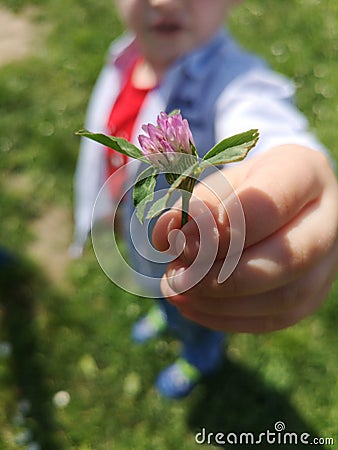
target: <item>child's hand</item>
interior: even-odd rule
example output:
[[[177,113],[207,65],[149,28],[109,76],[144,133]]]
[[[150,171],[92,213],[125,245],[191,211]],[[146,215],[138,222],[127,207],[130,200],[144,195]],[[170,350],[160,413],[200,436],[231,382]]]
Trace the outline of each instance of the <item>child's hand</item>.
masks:
[[[168,266],[167,272],[162,281],[162,293],[188,318],[207,327],[227,332],[265,332],[285,328],[297,322],[316,310],[326,297],[338,270],[338,191],[336,178],[325,157],[318,152],[296,145],[284,145],[223,171],[238,195],[244,212],[246,228],[244,250],[235,269],[226,281],[219,285],[217,278],[226,256],[230,239],[229,222],[223,206],[205,185],[199,183],[193,194],[205,202],[212,212],[212,216],[191,203],[190,214],[194,218],[183,227],[186,243],[183,253]],[[153,231],[153,243],[159,250],[164,251],[169,248],[168,237],[171,231],[180,228],[181,212],[171,210],[159,218]],[[220,240],[216,259],[207,275],[193,287],[185,291],[189,283],[189,274],[186,270],[194,260],[200,247],[204,249],[199,255],[200,264],[209,259],[208,250],[216,240]],[[230,195],[221,171],[203,180],[223,199]],[[199,242],[198,228],[210,230],[204,243]],[[213,217],[217,227],[210,225]],[[169,279],[175,273],[174,282]]]

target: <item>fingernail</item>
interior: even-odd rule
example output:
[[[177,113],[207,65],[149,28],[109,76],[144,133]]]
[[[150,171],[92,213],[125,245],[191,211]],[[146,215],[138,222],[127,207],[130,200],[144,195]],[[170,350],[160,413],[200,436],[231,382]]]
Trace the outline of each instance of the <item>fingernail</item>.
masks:
[[[198,238],[194,237],[189,239],[187,239],[187,242],[184,249],[184,256],[186,260],[190,262],[194,261],[197,256],[199,252],[200,246],[200,242]]]
[[[182,282],[182,276],[186,270],[182,267],[177,269],[175,268],[169,270],[166,276],[167,282],[170,288],[177,293],[184,292],[180,289],[180,285]]]
[[[177,257],[180,256],[184,249],[186,240],[184,233],[179,229],[173,229],[168,235],[168,241],[170,245],[170,249],[172,253],[173,254]]]

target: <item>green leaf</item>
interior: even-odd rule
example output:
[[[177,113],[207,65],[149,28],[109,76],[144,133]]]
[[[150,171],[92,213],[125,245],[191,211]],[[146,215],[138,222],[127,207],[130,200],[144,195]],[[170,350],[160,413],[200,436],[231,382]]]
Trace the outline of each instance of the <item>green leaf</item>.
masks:
[[[191,166],[182,173],[170,187],[164,196],[157,200],[151,207],[148,212],[147,217],[149,220],[159,215],[168,205],[171,196],[175,190],[180,188],[187,178],[193,176],[195,179],[195,173],[200,175],[202,171],[201,172],[200,168],[197,162]],[[194,184],[190,182],[189,184]]]
[[[153,200],[154,196],[154,191],[156,184],[158,173],[157,168],[152,166],[148,168],[139,175],[137,179],[134,187],[133,196],[134,205],[136,208],[136,214],[141,223],[143,223],[144,214],[145,208],[148,203]]]
[[[103,145],[113,149],[123,154],[133,158],[138,159],[150,164],[149,160],[144,157],[140,149],[124,139],[113,136],[109,136],[101,133],[93,133],[87,130],[81,130],[75,133],[81,136],[86,137],[99,143]]]
[[[170,194],[168,191],[165,195],[155,202],[153,204],[148,212],[147,217],[147,219],[151,219],[157,216],[166,208],[171,195],[172,195],[173,191],[170,191]]]
[[[245,158],[250,150],[256,145],[259,137],[259,133],[257,129],[253,129],[230,137],[223,140],[213,147],[203,158],[202,167],[208,165],[219,165],[239,161]]]

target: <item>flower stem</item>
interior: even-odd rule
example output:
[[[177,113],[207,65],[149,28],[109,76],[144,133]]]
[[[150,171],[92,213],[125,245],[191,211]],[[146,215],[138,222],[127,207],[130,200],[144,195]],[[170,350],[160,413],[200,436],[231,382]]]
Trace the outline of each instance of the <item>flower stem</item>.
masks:
[[[192,193],[188,191],[184,190],[181,191],[182,199],[182,209],[181,224],[181,228],[188,222],[189,216],[189,204]]]

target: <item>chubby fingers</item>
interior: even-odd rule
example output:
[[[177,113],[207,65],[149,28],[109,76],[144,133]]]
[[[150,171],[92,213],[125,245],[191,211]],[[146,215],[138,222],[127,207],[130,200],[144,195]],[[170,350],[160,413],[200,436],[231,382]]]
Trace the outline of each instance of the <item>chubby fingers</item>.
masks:
[[[336,274],[338,259],[338,245],[336,244],[322,262],[302,277],[293,282],[274,290],[255,295],[229,298],[215,298],[183,295],[170,296],[171,291],[168,296],[171,302],[176,306],[185,317],[209,328],[225,332],[245,332],[256,333],[273,331],[293,325],[315,311],[325,299]],[[163,288],[164,294],[169,287],[163,280]]]
[[[329,291],[329,287],[325,286],[320,291],[312,292],[309,297],[303,300],[298,298],[298,302],[291,310],[277,313],[275,311],[264,314],[259,314],[248,316],[242,314],[234,315],[209,314],[200,311],[194,307],[179,307],[180,313],[188,319],[208,328],[228,333],[263,333],[275,331],[283,329],[293,325],[310,315],[318,309],[320,305],[325,299]],[[275,296],[271,292],[270,296],[266,296],[265,300],[271,303]]]
[[[246,248],[263,240],[283,227],[295,217],[309,204],[318,198],[322,191],[322,182],[318,167],[327,165],[326,159],[317,152],[297,146],[281,146],[227,170],[217,171],[198,184],[194,192],[195,196],[190,209],[191,220],[182,229],[186,240],[180,258],[188,264],[194,261],[199,251],[201,259],[205,255],[209,256],[205,249],[217,244],[216,259],[222,259],[227,254],[232,233],[243,233],[244,247]],[[155,226],[153,234],[153,243],[158,250],[167,250],[169,245],[168,237],[172,230],[180,228],[180,211],[172,210],[162,216]],[[177,249],[182,250],[182,245],[178,243]],[[200,251],[201,244],[204,244],[204,251]]]
[[[198,272],[200,264],[192,265],[187,264],[179,258],[169,265],[164,282],[168,284],[171,292],[180,293],[187,293],[192,296],[213,297],[234,297],[257,294],[283,286],[302,276],[319,262],[332,246],[336,238],[336,219],[323,224],[323,217],[330,218],[330,199],[323,198],[319,201],[311,203],[292,221],[264,240],[244,249],[238,260],[232,255],[224,259],[217,260],[208,267],[204,267]],[[225,271],[230,275],[224,281],[220,278]],[[166,295],[170,292],[166,290]]]

